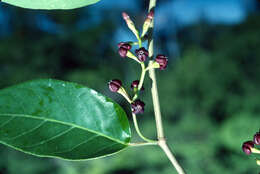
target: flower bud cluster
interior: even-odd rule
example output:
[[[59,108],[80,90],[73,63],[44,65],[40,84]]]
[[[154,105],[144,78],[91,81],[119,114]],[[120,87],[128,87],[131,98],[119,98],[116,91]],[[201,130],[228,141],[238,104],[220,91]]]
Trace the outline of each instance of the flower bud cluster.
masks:
[[[122,83],[121,81],[117,79],[112,79],[108,84],[108,86],[111,92],[116,92],[122,94],[124,96],[128,97],[128,94],[124,91],[126,90],[122,87]],[[144,110],[145,103],[139,99],[138,99],[134,101],[130,101],[131,103],[131,108],[133,113],[136,114],[141,114],[145,111]],[[136,90],[138,89],[139,81],[140,80],[136,80],[131,83],[131,88],[132,90]],[[142,90],[144,90],[143,86],[141,89]]]
[[[260,145],[260,131],[258,132],[253,136],[253,140],[244,142],[242,146],[242,149],[245,154],[250,155],[252,153],[260,153],[260,150],[256,149],[255,146],[256,145]]]
[[[122,85],[121,81],[117,79],[111,80],[108,84],[110,91],[118,93],[125,97],[130,104],[131,105],[131,109],[133,114],[142,114],[144,111],[145,103],[138,98],[139,96],[139,92],[144,90],[143,84],[146,71],[151,68],[156,68],[162,70],[166,69],[168,62],[168,58],[164,55],[160,54],[155,57],[155,59],[152,58],[154,57],[150,57],[148,50],[144,47],[142,47],[142,43],[145,39],[147,35],[146,34],[151,26],[154,16],[154,11],[150,11],[147,16],[143,25],[143,31],[141,36],[139,36],[139,32],[136,28],[134,22],[132,21],[127,13],[123,12],[122,15],[129,29],[135,34],[138,41],[139,42],[122,42],[118,43],[118,51],[119,55],[123,58],[127,57],[133,59],[139,63],[141,65],[142,69],[142,73],[140,79],[141,80],[136,80],[131,83],[131,88],[133,92],[133,96],[131,99],[128,94]],[[131,50],[133,45],[137,45],[138,43],[139,47],[140,48],[136,49],[132,54]],[[146,66],[145,62],[150,58],[149,65]]]
[[[141,43],[139,43],[139,49],[137,49],[135,50],[135,54],[134,56],[131,52],[132,44],[131,46],[130,42],[120,42],[118,45],[118,52],[120,56],[124,58],[127,57],[134,59],[138,62],[141,63],[141,62],[145,62],[150,55],[147,49],[141,46],[142,44],[142,40],[141,38],[145,38],[145,35],[150,27],[152,23],[154,16],[154,12],[152,9],[148,14],[143,26],[143,31],[140,39],[139,33],[135,26],[133,21],[132,21],[127,13],[123,12],[122,14],[123,18],[126,22],[129,29],[135,34],[137,38]],[[168,58],[164,55],[160,54],[158,55],[157,55],[154,61],[152,68],[158,68],[161,70],[162,70],[166,69],[168,62]]]

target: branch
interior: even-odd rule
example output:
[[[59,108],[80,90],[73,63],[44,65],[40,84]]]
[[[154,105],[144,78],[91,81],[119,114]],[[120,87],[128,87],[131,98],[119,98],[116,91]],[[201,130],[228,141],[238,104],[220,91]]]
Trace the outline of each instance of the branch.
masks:
[[[165,139],[164,134],[162,119],[161,115],[159,99],[157,85],[155,70],[156,69],[149,69],[149,75],[152,81],[152,86],[151,90],[153,103],[155,116],[157,130],[158,144],[165,153],[179,174],[185,174],[185,172],[177,161],[173,154],[169,148]],[[151,57],[149,64],[153,63],[152,62],[152,59],[154,55],[153,44],[153,39],[152,34],[153,36],[154,19],[151,25],[151,29],[149,34],[148,43],[148,48],[150,59]],[[149,8],[149,12],[155,8],[156,6],[156,0],[150,0]]]

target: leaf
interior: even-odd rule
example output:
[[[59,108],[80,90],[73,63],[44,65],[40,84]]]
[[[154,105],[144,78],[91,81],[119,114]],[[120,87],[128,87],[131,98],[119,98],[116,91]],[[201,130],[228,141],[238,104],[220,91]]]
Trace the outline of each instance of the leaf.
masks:
[[[35,9],[42,9],[46,10],[59,9],[73,9],[82,7],[96,3],[100,1],[101,0],[3,0],[1,1],[15,6],[16,6],[24,8]]]
[[[93,90],[85,87],[78,84],[50,79],[42,79],[28,82],[4,89],[0,91],[0,143],[30,154],[43,157],[54,157],[71,160],[78,160],[95,158],[115,153],[127,147],[131,137],[129,123],[124,110],[110,99],[105,97]]]

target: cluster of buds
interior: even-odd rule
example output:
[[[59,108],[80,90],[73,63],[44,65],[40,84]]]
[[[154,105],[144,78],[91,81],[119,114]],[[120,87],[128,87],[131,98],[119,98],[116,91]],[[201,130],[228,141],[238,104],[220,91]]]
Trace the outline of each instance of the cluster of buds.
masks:
[[[128,27],[137,38],[138,42],[121,42],[117,45],[118,47],[118,52],[121,57],[124,58],[128,57],[134,60],[140,64],[142,68],[142,74],[140,80],[136,80],[132,82],[131,87],[134,94],[131,99],[128,94],[122,85],[121,81],[117,79],[111,80],[108,84],[110,91],[118,93],[125,97],[130,104],[131,105],[132,113],[136,114],[140,114],[144,112],[145,103],[138,98],[139,92],[144,90],[143,85],[144,77],[146,71],[152,68],[162,70],[166,69],[168,63],[168,59],[165,55],[159,54],[153,59],[149,54],[148,50],[142,46],[142,42],[147,39],[146,36],[148,36],[147,33],[152,26],[154,16],[154,12],[152,9],[148,14],[144,22],[141,35],[139,35],[139,31],[136,28],[134,23],[128,14],[123,11],[122,16],[126,23]],[[139,45],[139,48],[131,52],[132,46],[135,45]],[[146,66],[145,62],[149,59],[149,64]]]
[[[260,131],[258,132],[253,136],[253,140],[247,141],[243,143],[242,148],[243,152],[248,155],[252,154],[250,153],[260,154],[260,150],[254,146],[259,146],[260,144]],[[258,164],[260,167],[260,160],[258,159],[256,159],[257,166]]]
[[[260,131],[258,132],[254,135],[254,136],[252,141],[247,141],[243,143],[242,148],[242,149],[244,152],[245,153],[248,155],[250,155],[252,153],[260,153],[260,150],[256,149],[255,146],[256,145],[260,145]]]
[[[134,101],[132,101],[130,100],[128,95],[122,85],[122,83],[121,81],[117,79],[112,79],[108,84],[108,86],[111,92],[114,92],[119,93],[125,97],[131,104],[131,108],[133,113],[136,114],[142,114],[144,112],[144,108],[145,104],[144,102],[138,99]],[[131,85],[131,89],[135,91],[136,90],[137,90],[139,84],[139,80],[134,80]],[[143,86],[141,89],[142,90],[144,90]]]
[[[139,49],[137,49],[133,52],[135,52],[135,56],[131,51],[131,50],[133,42],[120,42],[118,45],[118,52],[120,56],[124,58],[127,57],[131,58],[135,60],[140,63],[143,62],[145,62],[149,56],[149,53],[147,49],[143,47],[140,46],[140,43],[139,44]],[[139,32],[136,28],[133,21],[131,19],[127,13],[123,12],[122,15],[128,27],[134,34],[138,40],[140,42],[142,42],[142,37],[143,39],[151,26],[154,16],[154,12],[153,10],[148,13],[148,14],[143,25],[143,29],[142,34],[143,35],[139,36]],[[165,56],[160,54],[158,55],[157,55],[154,61],[152,69],[153,68],[158,68],[161,70],[162,70],[166,69],[168,62],[168,58]]]

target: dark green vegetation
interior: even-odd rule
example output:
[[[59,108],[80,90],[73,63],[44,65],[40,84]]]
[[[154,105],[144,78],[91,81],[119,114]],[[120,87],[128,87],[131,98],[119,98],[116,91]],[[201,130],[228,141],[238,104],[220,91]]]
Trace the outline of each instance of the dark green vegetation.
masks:
[[[159,88],[166,133],[168,140],[187,172],[197,174],[228,174],[232,173],[247,174],[258,173],[254,159],[243,154],[241,146],[245,140],[252,139],[251,135],[259,130],[260,120],[260,76],[260,51],[259,47],[260,43],[260,18],[257,14],[248,18],[245,23],[235,26],[210,26],[202,24],[181,30],[178,34],[178,39],[181,49],[181,56],[175,58],[169,54],[171,66],[163,72],[158,73]],[[121,59],[116,53],[117,45],[110,45],[109,40],[118,26],[112,23],[109,17],[105,18],[98,26],[93,26],[81,32],[74,32],[72,27],[78,16],[74,13],[66,16],[62,11],[52,18],[68,28],[68,34],[64,36],[49,35],[38,31],[23,23],[15,23],[14,34],[1,40],[0,45],[0,84],[2,88],[27,80],[50,77],[77,82],[93,88],[106,95],[112,97],[124,107],[125,103],[119,95],[111,94],[107,88],[107,82],[116,77],[124,80],[126,84],[130,84],[138,75],[128,67],[134,67],[134,62]],[[114,156],[93,161],[79,162],[69,162],[60,160],[33,157],[0,145],[0,169],[2,173],[18,174],[101,174],[172,174],[174,170],[165,156],[159,148],[154,147],[130,148]],[[156,137],[150,96],[148,88],[150,84],[148,79],[145,84],[146,91],[143,96],[146,103],[146,113],[139,117],[141,128],[148,137]],[[156,39],[156,45],[164,45],[164,40]],[[176,35],[169,35],[167,40],[173,40]],[[23,18],[24,10],[19,17]],[[133,141],[137,140],[134,136]]]
[[[71,160],[77,160],[95,158],[111,154],[121,150],[126,147],[130,139],[130,133],[129,124],[125,113],[121,107],[117,104],[93,90],[77,84],[49,79],[33,81],[11,87],[0,91],[0,142],[25,152],[39,156],[43,156],[56,157]]]

